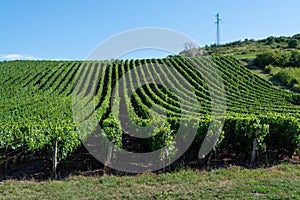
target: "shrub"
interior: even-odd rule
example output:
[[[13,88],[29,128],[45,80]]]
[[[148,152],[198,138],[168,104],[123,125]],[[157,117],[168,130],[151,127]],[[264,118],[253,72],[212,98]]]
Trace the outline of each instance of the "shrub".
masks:
[[[300,67],[300,52],[295,50],[296,51],[292,51],[291,54],[290,63],[289,61],[290,66],[295,67]]]
[[[289,39],[288,46],[290,48],[296,48],[298,45],[298,40],[296,39],[291,39],[290,41]]]
[[[264,53],[257,55],[257,56],[254,61],[254,64],[259,67],[264,68],[269,65],[271,65],[283,67],[288,67],[290,64],[291,66],[292,56],[290,52],[285,52],[269,50]],[[293,64],[295,64],[294,62],[293,60]]]
[[[282,82],[288,86],[293,86],[293,85],[298,83],[299,82],[295,79],[297,78],[295,78],[288,73],[290,72],[286,70],[282,70],[276,74],[275,77],[276,78],[277,78]]]
[[[300,34],[297,34],[291,37],[294,39],[296,39],[300,40]]]

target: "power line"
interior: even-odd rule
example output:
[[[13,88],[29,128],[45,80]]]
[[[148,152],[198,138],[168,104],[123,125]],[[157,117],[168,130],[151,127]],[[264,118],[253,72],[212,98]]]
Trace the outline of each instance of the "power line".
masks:
[[[218,12],[216,16],[215,14],[216,18],[217,21],[215,23],[217,26],[216,41],[216,45],[219,46],[220,44],[221,39],[219,38],[221,37],[220,30],[220,24],[221,20]]]

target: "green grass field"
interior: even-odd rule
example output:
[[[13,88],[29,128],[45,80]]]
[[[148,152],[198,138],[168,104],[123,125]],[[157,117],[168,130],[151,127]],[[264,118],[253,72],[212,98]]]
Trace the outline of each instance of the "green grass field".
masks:
[[[227,169],[218,169],[210,171],[191,170],[189,169],[176,172],[157,175],[155,174],[146,174],[134,176],[126,176],[118,177],[114,176],[88,177],[80,175],[73,175],[63,181],[57,181],[51,180],[43,182],[29,181],[19,181],[9,180],[0,184],[0,199],[226,199],[300,199],[300,165],[284,163],[270,168],[250,169],[245,169],[235,166],[228,167]]]

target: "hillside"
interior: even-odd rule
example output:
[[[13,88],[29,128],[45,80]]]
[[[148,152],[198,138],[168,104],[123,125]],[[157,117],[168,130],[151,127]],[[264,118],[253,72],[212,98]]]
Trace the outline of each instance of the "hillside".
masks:
[[[160,148],[164,145],[177,148],[173,141],[179,126],[183,123],[196,123],[197,132],[193,144],[189,149],[198,149],[209,127],[211,120],[218,120],[211,117],[212,113],[224,112],[219,110],[226,108],[226,116],[217,123],[224,123],[222,138],[218,143],[218,151],[225,156],[234,156],[248,160],[251,151],[255,130],[259,129],[260,148],[261,154],[267,150],[286,152],[290,155],[296,151],[300,137],[299,133],[300,127],[300,107],[298,106],[297,95],[277,89],[270,83],[252,73],[235,58],[226,56],[186,58],[176,56],[172,58],[157,59],[79,62],[81,61],[14,61],[0,63],[1,90],[0,103],[1,112],[0,119],[0,147],[3,156],[14,155],[26,155],[28,160],[32,152],[53,153],[53,142],[57,140],[59,161],[65,160],[82,145],[81,141],[89,137],[86,132],[87,128],[93,132],[93,127],[89,124],[94,115],[107,136],[119,147],[134,152],[149,152]],[[132,130],[127,123],[121,122],[128,119],[128,115],[136,123],[143,126],[153,123],[157,125],[149,139],[144,139],[130,136]],[[224,84],[225,94],[220,93],[220,77]],[[186,80],[191,86],[191,90],[184,86]],[[75,130],[75,122],[77,126],[77,132],[81,131],[83,135],[78,135]],[[219,70],[221,77],[215,72],[214,67]],[[227,106],[218,108],[212,104]],[[152,107],[158,103],[160,107]],[[95,109],[90,110],[91,104]]]
[[[300,79],[299,75],[300,71],[300,34],[296,34],[291,37],[282,36],[276,37],[271,36],[265,39],[256,40],[252,39],[246,39],[242,41],[241,40],[228,43],[217,46],[216,45],[206,46],[202,48],[187,49],[179,54],[181,55],[188,56],[202,55],[205,52],[210,55],[215,55],[232,56],[239,60],[245,66],[264,79],[273,83],[277,88],[284,89],[287,91],[300,92]]]
[[[255,58],[259,54],[269,50],[288,51],[295,49],[300,49],[300,34],[296,34],[291,37],[283,36],[277,37],[271,36],[267,38],[258,40],[250,39],[246,39],[223,44],[219,46],[211,45],[204,48],[210,55],[222,55],[233,56],[239,59],[247,59]]]

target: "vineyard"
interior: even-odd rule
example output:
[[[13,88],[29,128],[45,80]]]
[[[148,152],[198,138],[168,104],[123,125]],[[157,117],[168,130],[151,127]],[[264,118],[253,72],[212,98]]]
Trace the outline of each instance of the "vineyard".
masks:
[[[217,144],[213,150],[223,156],[247,160],[252,151],[254,137],[258,138],[258,150],[260,154],[271,152],[285,153],[291,155],[297,153],[298,146],[300,139],[300,118],[299,95],[295,93],[290,93],[274,88],[272,84],[253,74],[232,57],[221,56],[188,58],[176,56],[170,58],[158,59],[99,61],[18,61],[0,62],[0,69],[1,84],[0,93],[0,148],[2,165],[10,156],[24,156],[28,159],[38,152],[43,152],[51,157],[57,142],[57,150],[58,162],[66,160],[90,137],[84,132],[85,128],[94,131],[93,127],[89,127],[90,118],[96,116],[97,121],[106,136],[118,147],[133,152],[149,152],[159,149],[164,146],[174,146],[173,141],[179,126],[186,122],[192,122],[196,129],[196,134],[192,144],[186,154],[200,148],[212,119],[211,113],[219,110],[212,105],[213,100],[216,104],[226,106],[226,113],[221,120],[224,125]],[[128,126],[128,115],[135,124],[144,127],[153,123],[157,125],[148,137],[132,137],[133,130]],[[74,108],[80,108],[79,115],[74,115]],[[220,78],[215,70],[211,70],[214,65],[220,74]],[[191,87],[185,87],[184,82],[189,82]],[[88,109],[91,104],[95,106],[93,110]],[[223,87],[219,86],[221,76]],[[220,93],[224,89],[224,94]]]

